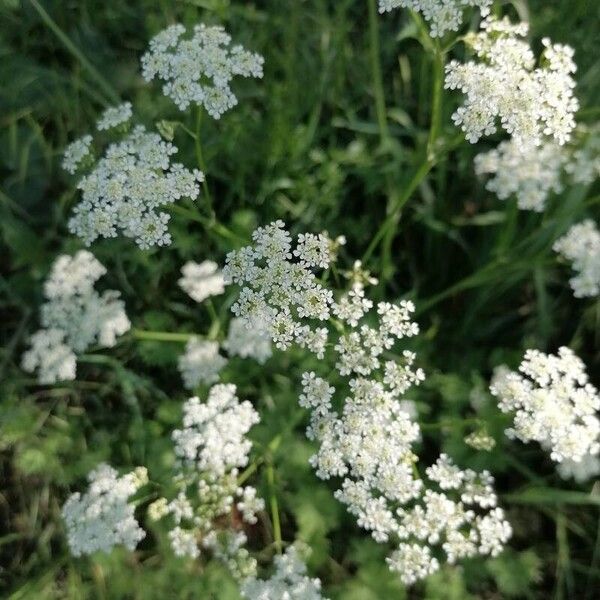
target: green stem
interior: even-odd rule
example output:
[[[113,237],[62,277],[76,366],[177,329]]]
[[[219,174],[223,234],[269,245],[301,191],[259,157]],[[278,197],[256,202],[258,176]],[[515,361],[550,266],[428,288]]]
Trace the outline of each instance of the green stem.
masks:
[[[101,74],[60,28],[37,0],[30,0],[31,5],[39,15],[44,23],[56,36],[70,53],[80,62],[82,66],[97,83],[107,96],[111,102],[119,103],[120,99],[118,94]]]
[[[370,53],[371,59],[371,66],[373,78],[373,89],[375,97],[375,106],[381,141],[385,141],[389,135],[386,112],[382,73],[380,63],[380,46],[378,26],[378,17],[376,4],[376,0],[368,0],[369,26]]]
[[[182,342],[184,343],[195,337],[203,337],[196,334],[176,332],[168,332],[152,331],[136,329],[132,329],[131,332],[134,338],[142,340],[162,341],[171,342]]]
[[[435,146],[438,138],[441,127],[441,122],[444,74],[444,57],[440,49],[438,40],[435,41],[435,50],[433,54],[433,87],[431,117],[431,124],[428,138],[427,149],[427,156],[430,161],[434,160],[436,150]]]
[[[270,505],[272,520],[274,541],[278,553],[281,554],[283,546],[282,540],[281,527],[278,503],[275,486],[273,465],[270,462],[267,467],[267,478],[270,490]]]
[[[393,235],[395,227],[400,212],[415,190],[425,178],[434,165],[432,161],[426,160],[415,173],[402,194],[399,195],[391,208],[387,217],[378,230],[372,240],[362,258],[362,263],[366,264],[379,244],[386,234],[391,230]]]

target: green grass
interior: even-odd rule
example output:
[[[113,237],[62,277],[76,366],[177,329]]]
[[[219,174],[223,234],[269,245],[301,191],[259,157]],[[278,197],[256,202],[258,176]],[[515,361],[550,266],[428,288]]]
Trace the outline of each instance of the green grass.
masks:
[[[133,0],[126,2],[43,0],[0,1],[0,253],[0,596],[13,599],[77,598],[238,598],[235,585],[223,569],[169,558],[163,533],[153,529],[138,551],[76,560],[68,555],[59,511],[69,492],[80,488],[86,473],[103,459],[123,468],[143,463],[155,474],[170,472],[170,431],[178,424],[184,394],[175,365],[182,339],[148,339],[129,333],[111,353],[97,353],[79,365],[77,381],[49,388],[39,387],[18,365],[28,335],[36,330],[43,279],[57,254],[81,247],[65,228],[76,197],[72,180],[60,170],[61,151],[69,141],[89,130],[100,111],[118,98],[131,100],[142,122],[178,121],[195,131],[195,113],[181,113],[139,74],[138,61],[150,37],[172,21],[222,23],[241,44],[265,55],[265,79],[236,85],[241,104],[217,122],[207,118],[199,125],[203,159],[217,222],[234,233],[235,241],[220,229],[173,214],[174,245],[143,253],[123,238],[95,243],[93,253],[110,269],[102,285],[122,291],[134,329],[175,333],[206,332],[216,321],[204,305],[192,305],[175,285],[185,260],[223,259],[226,252],[248,238],[254,226],[282,217],[294,232],[324,230],[348,238],[342,262],[349,267],[359,257],[380,280],[376,299],[414,298],[422,333],[415,346],[428,379],[414,395],[425,423],[444,425],[424,430],[423,461],[445,450],[466,466],[491,469],[515,532],[508,551],[496,559],[469,561],[459,568],[448,568],[407,592],[384,564],[385,549],[368,538],[333,498],[330,485],[317,479],[306,461],[313,449],[303,434],[306,416],[296,403],[299,376],[311,361],[281,352],[262,367],[231,361],[224,374],[259,410],[263,422],[253,430],[256,455],[269,455],[254,476],[284,541],[301,538],[313,548],[309,568],[322,579],[331,598],[347,600],[509,598],[593,600],[600,590],[600,490],[561,481],[539,447],[508,442],[492,407],[483,413],[498,444],[491,453],[476,453],[461,441],[473,427],[470,397],[475,389],[484,395],[492,367],[503,362],[516,367],[525,347],[552,351],[567,344],[582,357],[595,383],[600,383],[600,303],[574,299],[566,282],[571,275],[550,250],[554,240],[586,215],[599,219],[599,190],[573,186],[553,199],[545,215],[520,212],[487,192],[473,173],[473,156],[498,142],[490,139],[473,146],[463,142],[449,119],[459,97],[439,91],[440,55],[423,34],[422,23],[404,10],[378,17],[374,0],[263,0]],[[595,0],[520,1],[505,3],[507,12],[530,17],[535,47],[543,36],[575,46],[581,123],[594,124],[600,112],[600,63],[597,59],[600,6]],[[198,153],[180,127],[175,137],[183,163],[194,167]],[[214,304],[221,324],[226,322],[233,291]],[[270,451],[267,444],[280,434],[280,445]]]

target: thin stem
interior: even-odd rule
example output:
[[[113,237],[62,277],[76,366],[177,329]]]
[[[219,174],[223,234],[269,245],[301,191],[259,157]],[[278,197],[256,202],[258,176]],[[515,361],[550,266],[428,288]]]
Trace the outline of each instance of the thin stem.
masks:
[[[387,217],[378,230],[372,240],[362,258],[363,265],[367,263],[380,242],[390,229],[395,229],[395,225],[400,212],[404,205],[410,198],[415,190],[425,178],[435,163],[426,159],[415,173],[402,194],[398,196]]]
[[[443,96],[442,92],[443,88],[444,74],[444,57],[440,49],[437,39],[435,42],[435,49],[433,55],[433,87],[431,117],[431,122],[427,146],[427,156],[429,161],[434,160],[436,148],[435,147],[441,127],[442,102]]]
[[[189,333],[171,332],[152,331],[136,329],[132,329],[131,332],[134,338],[142,340],[162,341],[169,342],[182,342],[184,343],[195,337],[203,337],[196,334]]]
[[[274,540],[276,549],[279,554],[281,554],[283,546],[282,540],[281,527],[278,503],[275,487],[274,474],[274,470],[273,466],[270,462],[267,467],[267,478],[270,489],[270,505],[272,520]]]
[[[389,135],[387,121],[383,83],[380,61],[380,45],[379,38],[377,9],[375,0],[368,0],[370,53],[371,57],[371,66],[373,78],[373,89],[375,97],[375,102],[376,114],[382,143]]]
[[[37,0],[30,0],[31,5],[39,15],[44,23],[56,36],[70,53],[80,62],[82,66],[98,84],[107,96],[110,101],[116,103],[120,102],[119,95],[101,74],[75,45],[56,23],[44,8],[40,4]]]

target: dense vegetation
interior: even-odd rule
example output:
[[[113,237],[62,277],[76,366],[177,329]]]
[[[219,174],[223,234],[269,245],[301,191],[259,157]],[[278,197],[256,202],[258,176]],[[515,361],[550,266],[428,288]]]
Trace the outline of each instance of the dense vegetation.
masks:
[[[600,384],[600,302],[597,298],[574,298],[568,281],[572,274],[551,247],[574,224],[600,215],[597,184],[569,185],[549,199],[544,213],[518,210],[515,197],[500,201],[474,172],[474,156],[498,145],[501,133],[469,145],[450,117],[462,99],[457,92],[444,91],[438,103],[440,66],[423,21],[405,9],[378,16],[374,0],[301,1],[133,0],[128,2],[4,0],[0,3],[0,221],[2,262],[0,280],[0,596],[10,598],[239,598],[237,585],[222,565],[172,557],[160,526],[151,524],[135,554],[124,549],[77,559],[69,554],[60,510],[70,493],[85,486],[85,475],[101,461],[127,471],[144,464],[155,481],[172,470],[171,431],[180,424],[185,392],[176,366],[186,338],[152,334],[225,332],[237,291],[230,288],[209,303],[196,304],[176,285],[186,260],[224,262],[227,252],[249,242],[253,229],[281,218],[293,233],[328,231],[331,237],[346,236],[337,269],[350,270],[356,258],[380,281],[368,290],[373,301],[412,299],[422,334],[409,341],[427,378],[406,396],[416,403],[423,434],[418,457],[429,465],[443,451],[464,467],[490,470],[514,534],[503,554],[449,565],[410,589],[385,564],[385,552],[333,496],[333,483],[318,479],[308,461],[316,446],[304,434],[309,415],[297,402],[302,371],[318,368],[318,360],[296,349],[275,353],[264,365],[233,357],[221,373],[221,380],[237,384],[239,397],[250,400],[262,418],[250,433],[258,461],[253,483],[267,501],[265,516],[248,533],[250,546],[266,566],[274,553],[273,499],[283,541],[303,540],[310,548],[309,572],[321,579],[326,596],[339,599],[596,598],[600,587],[600,491],[593,482],[564,481],[541,446],[507,439],[502,433],[508,422],[487,390],[494,366],[505,364],[516,369],[527,347],[550,352],[569,345],[585,363],[593,384]],[[99,287],[120,290],[133,328],[111,349],[92,349],[80,359],[76,380],[43,387],[20,366],[28,338],[38,327],[43,284],[58,254],[73,254],[84,246],[66,227],[77,198],[76,179],[61,170],[62,152],[69,142],[89,132],[102,110],[125,99],[132,102],[138,121],[174,136],[179,160],[190,169],[198,166],[198,149],[184,130],[198,131],[212,208],[201,194],[198,212],[172,212],[172,245],[142,250],[125,237],[95,241],[90,250],[108,270]],[[235,41],[265,57],[263,79],[235,82],[239,105],[217,120],[182,111],[140,76],[139,60],[152,36],[173,22],[222,24]],[[494,2],[496,11],[530,22],[532,47],[538,52],[543,36],[574,47],[577,66],[578,123],[593,127],[598,118],[600,8],[595,0]],[[473,432],[484,431],[497,442],[491,451],[478,451],[463,442]],[[471,54],[458,43],[451,56],[463,60]]]

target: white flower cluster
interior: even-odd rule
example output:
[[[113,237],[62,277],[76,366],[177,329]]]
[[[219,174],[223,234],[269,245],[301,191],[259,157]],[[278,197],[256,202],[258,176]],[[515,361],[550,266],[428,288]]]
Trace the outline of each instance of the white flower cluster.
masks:
[[[241,586],[241,596],[247,600],[328,600],[321,595],[321,581],[317,578],[310,578],[306,573],[306,566],[296,546],[289,546],[283,555],[277,555],[274,559],[275,571],[269,579],[263,580],[254,577],[246,579]]]
[[[479,60],[463,63],[453,60],[446,67],[445,88],[461,90],[466,96],[465,103],[454,112],[453,119],[456,125],[462,127],[468,141],[475,143],[484,135],[491,135],[497,130],[497,119],[503,128],[519,143],[539,145],[544,136],[550,136],[559,144],[563,144],[570,139],[570,135],[575,125],[574,114],[578,108],[578,102],[573,93],[575,82],[572,75],[576,70],[572,48],[559,44],[552,44],[546,37],[542,42],[545,48],[538,68],[535,57],[528,43],[522,40],[527,35],[528,26],[525,22],[513,26],[506,18],[501,21],[486,18],[482,25],[482,31],[471,38],[472,46]]]
[[[546,354],[537,350],[527,350],[519,369],[520,373],[509,371],[499,372],[492,381],[490,391],[497,399],[501,412],[514,414],[513,427],[507,430],[507,435],[525,442],[536,441],[549,451],[552,459],[559,463],[566,459],[579,462],[587,455],[597,455],[600,451],[600,421],[596,413],[600,408],[600,396],[594,386],[589,383],[583,362],[568,347],[561,347],[556,355]]]
[[[90,156],[93,139],[91,135],[86,135],[74,141],[66,147],[63,155],[62,168],[68,173],[73,174],[77,171],[84,160],[85,159]]]
[[[211,388],[206,403],[201,403],[198,397],[191,398],[184,405],[183,429],[173,431],[176,456],[189,466],[194,465],[200,471],[208,471],[220,477],[235,467],[244,467],[247,463],[247,456],[252,444],[245,437],[250,428],[259,421],[258,415],[248,400],[240,403],[236,395],[235,385],[230,384],[217,384]]]
[[[117,337],[129,330],[130,326],[119,292],[112,290],[99,294],[94,288],[94,284],[107,271],[90,252],[81,250],[75,256],[63,255],[58,257],[44,286],[44,293],[46,300],[41,309],[41,323],[43,328],[31,337],[31,348],[22,356],[22,367],[29,372],[38,371],[38,378],[41,384],[51,384],[57,381],[74,379],[76,372],[76,354],[83,352],[94,344],[104,347],[113,347]]]
[[[566,260],[572,263],[572,268],[577,272],[576,276],[570,279],[570,285],[574,292],[574,296],[578,298],[599,296],[600,292],[600,232],[593,221],[588,219],[571,227],[567,234],[555,242],[553,249]]]
[[[242,358],[251,358],[255,360],[260,364],[264,364],[268,358],[272,356],[271,340],[266,327],[263,322],[255,322],[249,328],[243,319],[239,318],[234,318],[230,321],[227,338],[222,345],[230,356],[238,356]]]
[[[227,359],[219,354],[219,344],[215,341],[203,340],[195,336],[187,342],[184,354],[179,357],[178,362],[178,368],[184,382],[184,386],[188,389],[195,389],[200,383],[209,384],[215,383],[219,378],[219,373],[223,367],[227,364]]]
[[[600,473],[600,457],[586,453],[578,462],[570,459],[565,459],[557,465],[558,474],[564,479],[574,479],[577,483],[581,484],[589,480],[596,478]]]
[[[461,25],[463,20],[463,11],[469,7],[475,7],[479,8],[482,16],[488,15],[493,0],[379,0],[379,12],[382,13],[391,11],[397,8],[406,8],[421,13],[426,21],[430,23],[432,37],[441,37],[449,31],[457,31]]]
[[[179,286],[194,300],[199,303],[203,302],[206,298],[222,294],[225,290],[223,275],[219,270],[217,264],[212,261],[207,260],[199,264],[192,261],[185,263],[181,270],[183,277],[178,280]]]
[[[171,162],[170,158],[178,149],[172,144],[161,139],[158,134],[148,132],[139,124],[122,140],[109,145],[104,156],[95,165],[92,170],[81,178],[77,186],[81,193],[82,198],[69,222],[69,230],[89,245],[98,237],[115,238],[119,232],[126,237],[134,239],[141,249],[145,249],[156,245],[163,246],[171,243],[171,237],[167,228],[170,215],[164,212],[157,212],[159,208],[173,203],[183,198],[196,199],[199,193],[198,183],[203,180],[203,174],[199,170],[190,171],[181,164]]]
[[[247,465],[251,443],[246,436],[250,428],[259,421],[258,414],[248,401],[239,402],[234,384],[217,384],[210,389],[206,403],[201,403],[197,397],[189,399],[184,405],[183,428],[174,431],[172,435],[175,452],[181,469],[174,481],[180,489],[179,494],[170,502],[162,497],[149,507],[149,515],[154,521],[169,515],[174,525],[168,534],[175,555],[197,558],[203,548],[225,563],[237,579],[244,579],[256,573],[256,562],[245,548],[246,538],[239,519],[223,519],[227,515],[240,514],[242,523],[253,524],[257,523],[257,514],[264,510],[265,504],[252,486],[240,487],[237,482],[238,469]],[[223,528],[225,522],[230,522],[229,527]]]
[[[561,174],[568,160],[568,154],[565,148],[551,139],[545,140],[538,146],[523,143],[515,138],[499,143],[498,148],[475,156],[475,170],[478,175],[490,174],[494,176],[486,183],[486,188],[497,195],[498,199],[505,200],[515,194],[519,209],[544,212],[548,196],[552,193],[560,193],[563,189]]]
[[[294,342],[322,357],[327,340],[327,329],[323,327],[313,328],[301,322],[308,319],[322,322],[330,318],[334,295],[318,281],[311,268],[327,268],[332,260],[331,247],[333,243],[325,234],[308,234],[299,236],[296,248],[292,250],[291,238],[282,221],[277,221],[257,229],[253,234],[254,246],[247,246],[228,254],[223,272],[226,283],[235,283],[244,286],[237,301],[232,307],[232,312],[245,321],[249,328],[256,322],[263,323],[276,346],[281,349],[286,349]]]
[[[112,129],[128,123],[132,117],[132,106],[130,102],[126,102],[114,107],[110,107],[105,110],[97,122],[97,128],[99,131]]]
[[[187,30],[180,24],[175,24],[162,31],[150,41],[149,50],[141,59],[143,77],[147,82],[157,78],[164,82],[163,93],[174,101],[181,111],[193,103],[203,107],[215,120],[238,103],[230,87],[231,80],[236,76],[262,78],[264,60],[260,55],[248,51],[239,45],[231,45],[231,38],[222,27],[201,24],[194,27],[192,37],[188,39],[181,39]]]
[[[600,177],[600,133],[597,127],[590,132],[589,139],[582,145],[574,150],[565,168],[571,179],[576,184],[589,185]]]
[[[140,540],[145,537],[145,533],[140,527],[134,516],[134,506],[127,501],[142,486],[148,482],[146,469],[142,467],[121,477],[113,468],[106,464],[102,464],[88,474],[89,488],[82,496],[78,491],[69,497],[62,509],[62,515],[67,527],[68,541],[72,555],[79,556],[97,551],[109,552],[115,545],[123,545],[133,551]]]
[[[406,350],[398,357],[391,353],[397,340],[416,335],[419,327],[410,319],[415,307],[411,302],[403,301],[396,305],[381,301],[376,307],[365,296],[363,285],[357,283],[336,302],[331,291],[318,282],[311,267],[329,267],[328,246],[323,239],[307,234],[299,237],[296,248],[292,249],[291,237],[280,221],[255,231],[253,237],[255,245],[229,254],[224,272],[226,280],[244,285],[232,311],[243,319],[260,318],[271,324],[271,334],[277,346],[285,349],[294,341],[322,358],[327,348],[332,348],[334,355],[326,364],[335,364],[339,376],[349,378],[340,413],[333,409],[336,389],[326,380],[312,372],[303,373],[299,404],[311,411],[311,422],[307,432],[309,438],[318,441],[320,447],[310,461],[320,478],[342,477],[343,481],[336,495],[356,517],[360,526],[370,531],[377,542],[395,541],[398,545],[388,563],[408,584],[436,570],[440,566],[429,545],[439,544],[450,562],[477,554],[497,554],[512,532],[500,509],[495,508],[496,498],[492,488],[493,480],[488,472],[461,471],[444,456],[426,472],[429,482],[442,491],[430,490],[415,473],[413,445],[420,437],[420,431],[401,402],[401,395],[424,379],[423,370],[414,368],[415,354]],[[335,326],[330,331],[325,327],[311,328],[305,321],[326,321],[331,318]],[[319,344],[306,344],[307,335],[319,336]],[[327,345],[330,335],[337,339]]]

